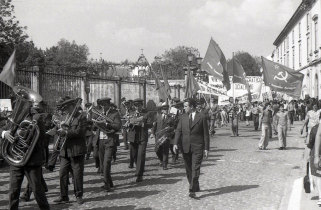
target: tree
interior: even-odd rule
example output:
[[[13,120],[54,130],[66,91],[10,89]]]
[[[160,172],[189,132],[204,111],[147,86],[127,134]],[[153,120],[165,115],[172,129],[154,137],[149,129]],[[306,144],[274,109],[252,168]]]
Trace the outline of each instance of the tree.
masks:
[[[65,71],[75,73],[85,72],[87,69],[88,65],[87,60],[88,62],[89,49],[86,44],[82,45],[78,45],[75,41],[70,42],[64,39],[61,39],[57,44],[57,46],[53,46],[50,48],[45,50],[44,54],[45,56],[45,61],[46,65],[50,66],[51,71]]]
[[[14,48],[18,45],[24,42],[28,37],[28,36],[25,32],[26,27],[20,26],[19,22],[13,14],[14,14],[14,7],[11,2],[13,1],[9,0],[0,0],[0,67],[4,66],[4,65],[12,53]]]
[[[194,55],[194,58],[198,56],[199,52],[197,48],[183,46],[179,46],[175,48],[174,49],[166,50],[161,57],[162,59],[160,63],[158,63],[154,61],[152,64],[154,70],[159,74],[160,74],[160,65],[162,65],[162,67],[168,78],[169,79],[184,79],[184,68],[188,66],[189,65],[187,57],[190,52]],[[192,63],[193,67],[197,65],[195,58]]]
[[[247,76],[261,76],[260,68],[260,64],[257,59],[258,58],[254,57],[248,53],[243,51],[239,51],[234,54],[234,55],[239,61],[243,67],[244,70]]]

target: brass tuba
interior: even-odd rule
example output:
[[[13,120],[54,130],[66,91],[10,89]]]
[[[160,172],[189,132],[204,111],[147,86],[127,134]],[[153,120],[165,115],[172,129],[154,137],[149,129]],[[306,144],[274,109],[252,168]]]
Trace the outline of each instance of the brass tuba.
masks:
[[[60,124],[59,127],[60,127],[60,131],[58,131],[58,137],[55,144],[54,145],[53,149],[57,151],[61,151],[61,150],[64,146],[67,139],[67,133],[70,126],[73,121],[76,114],[79,110],[80,105],[81,107],[82,99],[80,98],[76,98],[74,102],[75,104],[75,106],[71,114],[67,114],[63,125]]]
[[[15,142],[11,143],[7,140],[3,141],[2,149],[2,153],[3,157],[7,160],[10,165],[17,166],[24,166],[28,161],[38,140],[40,132],[36,121],[24,120],[29,115],[32,102],[41,102],[42,98],[39,94],[32,90],[28,88],[21,86],[16,86],[12,88],[16,95],[16,99],[13,111],[9,118],[10,130],[11,135],[14,136]]]

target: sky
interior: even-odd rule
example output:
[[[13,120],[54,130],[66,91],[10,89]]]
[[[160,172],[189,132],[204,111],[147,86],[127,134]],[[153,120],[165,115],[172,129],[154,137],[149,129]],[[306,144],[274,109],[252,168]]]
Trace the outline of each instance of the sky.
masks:
[[[36,46],[43,49],[56,45],[61,38],[71,41],[75,40],[76,44],[85,44],[89,47],[90,57],[96,59],[102,58],[107,61],[121,62],[125,60],[136,61],[143,50],[144,54],[151,63],[156,55],[162,55],[165,51],[182,45],[198,48],[202,58],[205,54],[211,37],[218,43],[227,58],[232,57],[232,53],[238,51],[245,51],[255,56],[267,56],[271,54],[274,48],[273,43],[300,4],[301,0],[27,0],[12,0],[15,7],[15,15],[22,26],[28,26],[27,33]]]

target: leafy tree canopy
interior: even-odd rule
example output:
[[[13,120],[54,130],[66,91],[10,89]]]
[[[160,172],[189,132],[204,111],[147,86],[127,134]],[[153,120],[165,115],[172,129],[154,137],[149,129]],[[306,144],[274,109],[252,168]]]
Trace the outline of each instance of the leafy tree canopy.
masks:
[[[239,51],[235,53],[234,57],[236,57],[239,61],[243,67],[244,70],[247,76],[261,76],[260,67],[261,65],[258,58],[256,57],[254,57],[247,52],[241,51]]]
[[[168,78],[177,79],[183,79],[184,77],[184,68],[188,66],[189,64],[188,59],[187,57],[189,53],[193,53],[194,57],[192,64],[193,66],[197,66],[196,59],[194,58],[198,57],[199,53],[198,49],[191,47],[183,46],[179,46],[172,49],[167,50],[162,54],[160,63],[157,63],[155,60],[152,64],[154,70],[159,74],[160,70],[160,65],[162,66],[164,73],[168,75],[167,76]]]
[[[14,7],[11,0],[0,0],[0,67],[4,66],[4,65],[12,53],[14,48],[23,43],[24,43],[28,36],[25,32],[26,28],[28,27],[22,26],[21,27],[19,22],[14,15]]]

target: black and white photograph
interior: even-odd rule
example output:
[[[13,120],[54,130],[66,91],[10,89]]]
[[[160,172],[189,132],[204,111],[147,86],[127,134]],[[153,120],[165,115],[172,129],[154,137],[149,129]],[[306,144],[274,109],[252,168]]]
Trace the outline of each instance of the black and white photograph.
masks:
[[[19,210],[104,209],[119,210],[321,210],[321,93],[321,17],[321,0],[92,0],[0,0],[0,209]]]

